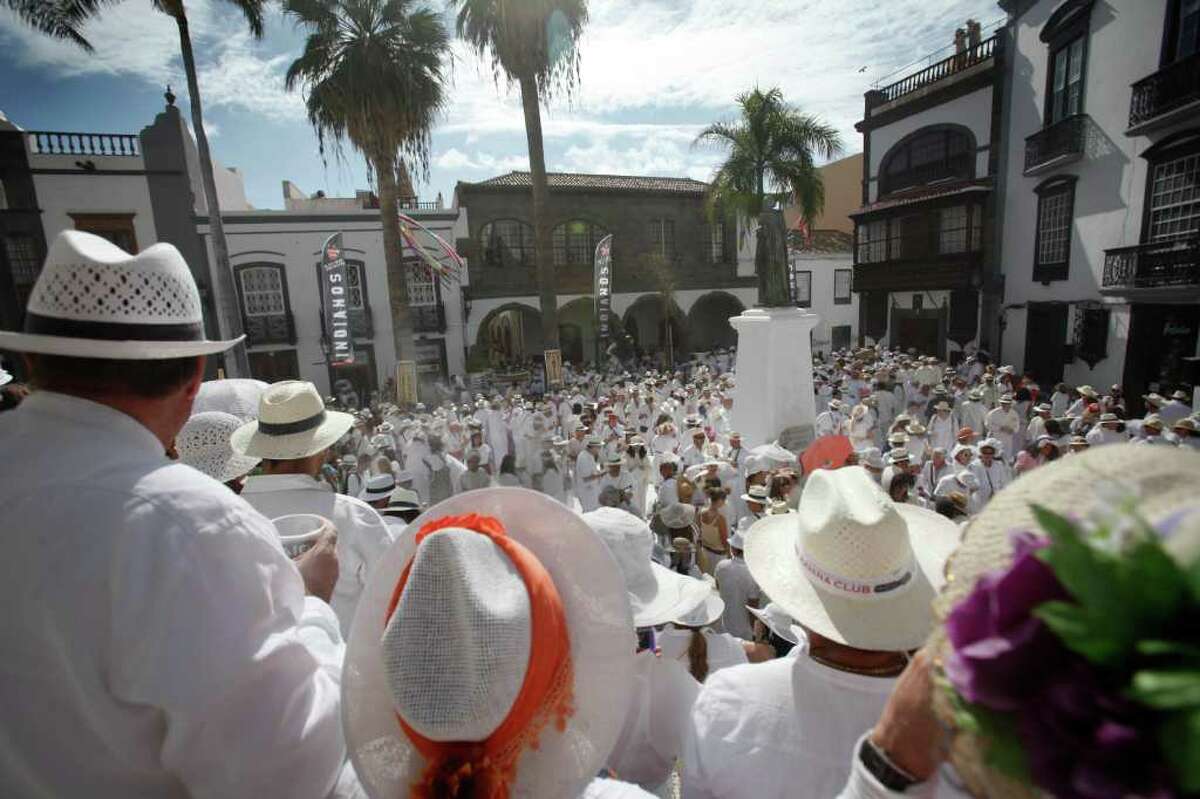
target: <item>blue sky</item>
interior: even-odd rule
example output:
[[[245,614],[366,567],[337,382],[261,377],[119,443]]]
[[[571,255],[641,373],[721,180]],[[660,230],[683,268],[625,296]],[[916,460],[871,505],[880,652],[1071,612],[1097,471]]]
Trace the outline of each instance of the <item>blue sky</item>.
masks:
[[[954,29],[971,16],[988,25],[1003,16],[994,0],[591,0],[589,25],[582,43],[582,85],[574,97],[543,108],[548,168],[559,171],[708,177],[720,154],[690,146],[697,131],[710,121],[731,117],[735,94],[754,85],[780,86],[790,101],[825,118],[842,132],[848,154],[862,149],[852,124],[861,117],[864,91],[891,72],[951,43]],[[363,159],[350,152],[344,162],[323,164],[303,113],[302,96],[284,91],[282,75],[301,47],[304,35],[276,10],[270,12],[265,38],[256,42],[246,32],[242,17],[226,3],[191,0],[188,5],[210,140],[216,159],[242,170],[251,204],[264,208],[282,207],[281,180],[290,179],[306,191],[345,195],[368,185]],[[187,95],[174,24],[143,0],[127,0],[109,9],[86,30],[97,51],[91,55],[33,33],[7,11],[0,11],[0,110],[25,129],[136,133],[161,109],[163,86],[170,82],[186,114]],[[433,199],[440,190],[449,204],[457,180],[478,180],[529,165],[518,93],[496,85],[488,67],[456,41],[454,49],[452,103],[434,133],[428,180],[417,182],[422,199]]]

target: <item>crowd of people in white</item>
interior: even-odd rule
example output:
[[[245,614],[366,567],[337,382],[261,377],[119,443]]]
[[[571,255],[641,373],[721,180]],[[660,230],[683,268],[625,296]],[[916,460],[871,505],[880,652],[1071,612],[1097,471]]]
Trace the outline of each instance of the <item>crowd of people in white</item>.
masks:
[[[878,347],[839,353],[814,367],[817,412],[810,448],[796,453],[771,442],[746,447],[734,423],[737,368],[728,352],[701,356],[676,371],[566,371],[564,385],[541,396],[466,392],[436,409],[385,403],[347,413],[304,381],[203,380],[204,357],[236,343],[205,340],[197,291],[177,251],[159,244],[133,257],[97,237],[69,231],[56,240],[30,299],[26,331],[0,333],[0,347],[25,353],[31,392],[0,420],[7,550],[0,638],[8,654],[0,694],[0,782],[12,796],[503,796],[866,797],[961,790],[888,708],[928,674],[928,659],[914,656],[935,626],[931,603],[964,527],[1012,482],[1050,462],[1123,442],[1191,450],[1200,445],[1188,395],[1147,396],[1145,418],[1130,419],[1121,387],[1042,387],[979,353],[955,365]]]

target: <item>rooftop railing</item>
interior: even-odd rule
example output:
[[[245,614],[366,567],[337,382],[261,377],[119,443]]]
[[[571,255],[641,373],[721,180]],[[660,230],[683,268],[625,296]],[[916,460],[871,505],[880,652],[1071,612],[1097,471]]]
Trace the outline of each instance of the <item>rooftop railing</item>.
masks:
[[[138,136],[129,134],[84,133],[46,131],[28,131],[27,134],[33,154],[45,155],[116,156],[139,156],[140,152]]]
[[[896,82],[869,93],[872,107],[890,102],[929,86],[992,58],[996,52],[998,37],[994,36],[974,46],[952,55]]]

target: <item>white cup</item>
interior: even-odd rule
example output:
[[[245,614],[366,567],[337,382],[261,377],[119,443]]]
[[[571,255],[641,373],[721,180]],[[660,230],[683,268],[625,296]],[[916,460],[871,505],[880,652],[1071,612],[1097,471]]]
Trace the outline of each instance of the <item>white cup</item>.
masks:
[[[316,514],[302,514],[282,515],[271,520],[275,527],[283,547],[289,557],[295,558],[312,548],[322,533],[326,525],[332,526],[331,522],[324,517]]]

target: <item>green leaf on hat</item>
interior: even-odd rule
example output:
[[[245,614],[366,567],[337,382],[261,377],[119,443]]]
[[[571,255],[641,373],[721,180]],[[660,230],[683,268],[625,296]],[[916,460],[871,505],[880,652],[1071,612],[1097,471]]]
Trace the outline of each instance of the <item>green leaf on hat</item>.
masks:
[[[1174,714],[1159,728],[1159,742],[1181,793],[1190,795],[1200,793],[1200,709],[1194,709]]]
[[[1140,671],[1135,674],[1129,694],[1132,698],[1148,706],[1160,709],[1169,710],[1192,708],[1200,708],[1200,670],[1184,668],[1174,670]]]
[[[1189,660],[1194,660],[1200,663],[1200,645],[1185,643],[1187,642],[1151,639],[1139,641],[1137,645],[1138,653],[1149,657],[1172,656]]]
[[[976,736],[982,741],[987,765],[999,772],[1026,783],[1030,781],[1029,767],[1024,748],[1017,731],[1017,718],[1015,714],[1000,713],[967,701],[955,691],[948,679],[940,675],[935,678],[935,682],[950,699],[953,709],[955,727],[960,732]]]

